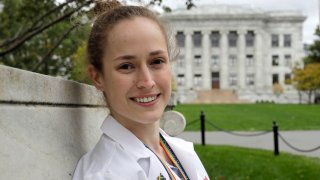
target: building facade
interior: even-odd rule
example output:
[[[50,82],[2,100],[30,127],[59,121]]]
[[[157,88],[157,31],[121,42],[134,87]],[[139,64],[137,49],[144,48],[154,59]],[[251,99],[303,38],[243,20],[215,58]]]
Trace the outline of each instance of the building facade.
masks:
[[[179,101],[184,102],[190,102],[195,96],[191,94],[201,90],[219,89],[224,90],[232,90],[236,92],[240,98],[255,101],[273,98],[272,95],[273,84],[278,83],[288,92],[293,92],[294,90],[290,83],[292,76],[292,67],[296,65],[302,66],[302,59],[304,55],[303,46],[302,33],[303,23],[306,17],[299,12],[292,11],[288,12],[268,12],[251,8],[245,7],[225,5],[215,5],[211,6],[198,7],[191,10],[177,10],[162,16],[166,20],[180,50],[180,54],[174,64],[174,72],[178,87],[179,95]]]

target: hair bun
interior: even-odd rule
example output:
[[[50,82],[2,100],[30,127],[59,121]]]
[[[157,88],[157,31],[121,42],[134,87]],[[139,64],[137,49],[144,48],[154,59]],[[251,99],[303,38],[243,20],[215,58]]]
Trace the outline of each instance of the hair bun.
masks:
[[[96,3],[94,8],[94,12],[95,16],[98,16],[106,12],[108,12],[114,9],[121,7],[121,3],[116,0],[96,0],[95,3]]]

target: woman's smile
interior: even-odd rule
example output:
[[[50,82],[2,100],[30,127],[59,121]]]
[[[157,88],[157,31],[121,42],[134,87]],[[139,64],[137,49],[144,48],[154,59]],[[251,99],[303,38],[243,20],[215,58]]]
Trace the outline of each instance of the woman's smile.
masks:
[[[161,94],[159,92],[158,94],[150,95],[145,95],[134,97],[129,98],[136,103],[142,106],[151,106],[155,104],[157,102],[158,98]]]

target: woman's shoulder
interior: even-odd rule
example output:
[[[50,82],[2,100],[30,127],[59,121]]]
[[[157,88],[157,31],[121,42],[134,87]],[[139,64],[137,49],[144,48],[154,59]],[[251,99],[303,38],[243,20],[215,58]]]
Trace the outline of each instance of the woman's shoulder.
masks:
[[[92,150],[88,152],[84,155],[82,157],[79,161],[76,168],[73,179],[80,179],[74,177],[84,177],[91,176],[94,174],[99,174],[100,172],[108,170],[111,163],[115,155],[118,151],[117,152],[118,146],[116,142],[115,142],[104,134],[103,134],[98,142]]]
[[[105,134],[103,134],[98,142],[94,148],[83,156],[80,160],[76,168],[73,178],[73,180],[93,180],[116,179],[131,179],[131,177],[134,179],[144,179],[146,178],[134,177],[140,175],[135,172],[141,171],[142,173],[142,169],[137,169],[137,167],[131,166],[137,163],[126,150],[124,150],[122,146],[117,142],[113,140]]]

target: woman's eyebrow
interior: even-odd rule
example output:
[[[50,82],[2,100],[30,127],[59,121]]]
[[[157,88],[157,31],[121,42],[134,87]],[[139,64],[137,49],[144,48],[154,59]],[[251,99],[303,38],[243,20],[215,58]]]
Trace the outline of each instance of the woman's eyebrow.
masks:
[[[132,55],[123,55],[119,56],[113,59],[116,60],[132,60],[136,59],[136,56]],[[155,50],[157,51],[153,51],[149,53],[149,56],[155,56],[157,55],[166,53],[166,51],[162,50]]]
[[[113,60],[131,60],[135,59],[135,56],[133,55],[122,55],[117,57]]]
[[[157,51],[150,52],[149,55],[152,56],[153,56],[166,53],[166,51],[162,50],[155,50]]]

